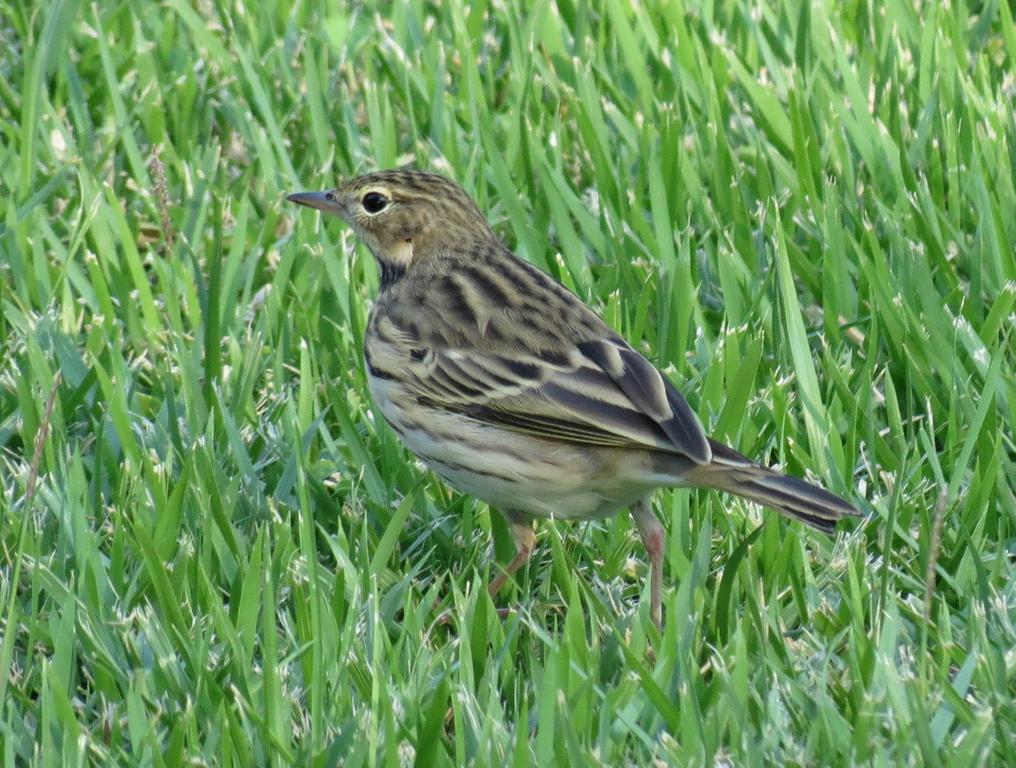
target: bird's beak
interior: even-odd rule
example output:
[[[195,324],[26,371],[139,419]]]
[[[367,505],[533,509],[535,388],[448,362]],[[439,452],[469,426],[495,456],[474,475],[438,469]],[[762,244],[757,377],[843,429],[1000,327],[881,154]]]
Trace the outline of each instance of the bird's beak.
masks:
[[[331,191],[324,192],[300,192],[288,195],[286,199],[291,202],[326,212],[341,216],[343,212],[338,202],[336,195]]]

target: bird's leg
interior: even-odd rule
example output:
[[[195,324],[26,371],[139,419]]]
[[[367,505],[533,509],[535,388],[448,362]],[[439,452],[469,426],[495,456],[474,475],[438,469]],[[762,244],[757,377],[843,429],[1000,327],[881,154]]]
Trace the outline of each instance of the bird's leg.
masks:
[[[665,531],[653,512],[647,499],[643,498],[631,506],[631,512],[639,531],[643,543],[649,557],[651,570],[650,577],[651,592],[650,613],[651,619],[658,629],[662,630],[662,576],[665,535]]]
[[[516,555],[490,582],[488,586],[488,593],[493,598],[506,581],[527,562],[535,546],[536,538],[532,522],[528,518],[513,512],[505,512],[505,516],[509,522],[511,534],[516,547]]]
[[[490,582],[488,586],[488,593],[492,599],[508,579],[526,563],[535,545],[536,538],[532,522],[523,516],[513,512],[506,512],[505,516],[510,525],[510,529],[516,548],[516,555]],[[452,615],[450,610],[444,610],[438,618],[436,622],[443,625],[451,622]],[[498,615],[502,618],[506,618],[509,614],[509,610],[505,607],[497,610]]]

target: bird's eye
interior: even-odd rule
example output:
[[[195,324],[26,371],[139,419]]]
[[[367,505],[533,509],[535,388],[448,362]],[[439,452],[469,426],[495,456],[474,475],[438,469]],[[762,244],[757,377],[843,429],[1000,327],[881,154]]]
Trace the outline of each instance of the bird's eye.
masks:
[[[334,192],[330,191],[325,193],[325,199],[328,201],[334,201],[335,197]]]
[[[389,201],[386,196],[378,192],[368,192],[361,200],[362,207],[368,214],[375,214],[380,212],[388,205]]]

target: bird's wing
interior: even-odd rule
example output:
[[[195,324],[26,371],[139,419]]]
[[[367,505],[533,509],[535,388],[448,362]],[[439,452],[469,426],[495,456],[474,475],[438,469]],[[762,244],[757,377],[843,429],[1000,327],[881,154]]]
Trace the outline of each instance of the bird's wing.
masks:
[[[645,358],[616,335],[577,343],[548,357],[535,350],[483,349],[451,346],[427,351],[401,370],[411,391],[430,406],[443,408],[512,430],[558,440],[604,446],[651,448],[685,455],[697,463],[706,464],[711,460],[711,448],[700,423],[678,390]]]

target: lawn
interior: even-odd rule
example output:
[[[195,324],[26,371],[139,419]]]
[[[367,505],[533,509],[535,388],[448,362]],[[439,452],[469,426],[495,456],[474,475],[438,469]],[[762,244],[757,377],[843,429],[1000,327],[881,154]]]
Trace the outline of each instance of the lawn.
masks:
[[[1016,28],[1010,3],[809,0],[644,2],[371,3],[0,0],[0,757],[5,765],[928,765],[1016,765]],[[513,545],[500,515],[446,487],[406,452],[369,401],[359,343],[378,276],[371,256],[339,221],[285,203],[286,192],[325,188],[354,173],[409,163],[457,178],[516,252],[566,283],[673,379],[713,435],[760,459],[821,482],[865,511],[831,538],[716,492],[659,492],[653,505],[668,531],[663,634],[649,619],[645,553],[627,513],[601,523],[543,523],[534,560],[493,604],[484,592],[492,558],[506,563]]]

